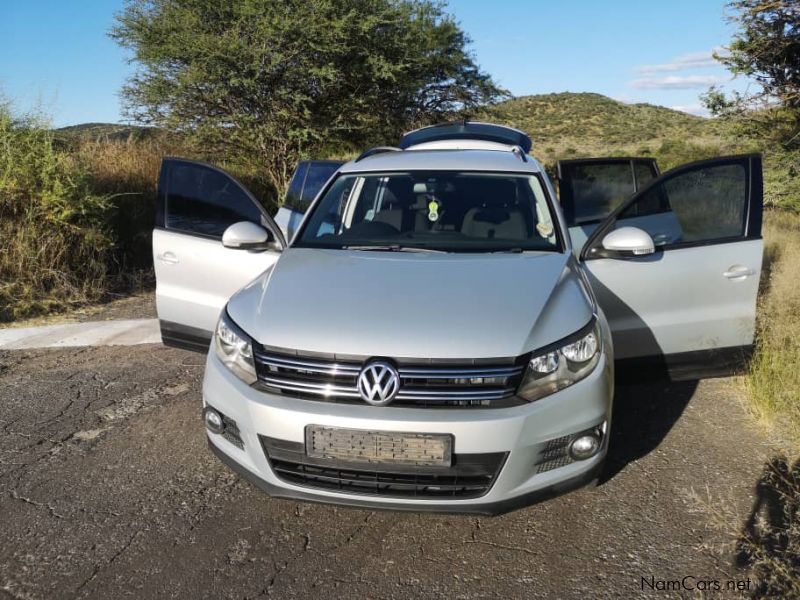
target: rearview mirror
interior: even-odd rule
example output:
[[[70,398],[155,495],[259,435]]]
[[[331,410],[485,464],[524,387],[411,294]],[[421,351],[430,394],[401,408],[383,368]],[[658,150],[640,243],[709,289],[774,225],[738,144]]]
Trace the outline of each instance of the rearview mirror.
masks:
[[[602,241],[602,246],[605,251],[606,256],[612,257],[617,256],[622,257],[643,256],[655,253],[655,247],[654,242],[650,235],[644,230],[634,227],[626,226],[615,230],[607,234]]]
[[[273,237],[268,230],[254,223],[247,221],[242,221],[230,225],[224,232],[222,238],[222,243],[224,247],[235,249],[260,250],[273,249]]]

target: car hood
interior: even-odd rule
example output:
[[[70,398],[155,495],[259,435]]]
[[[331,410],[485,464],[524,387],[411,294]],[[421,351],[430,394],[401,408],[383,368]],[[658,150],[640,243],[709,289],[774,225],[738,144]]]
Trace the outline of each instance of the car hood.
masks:
[[[456,254],[408,253],[292,248],[285,250],[274,266],[235,295],[228,304],[229,315],[260,344],[286,349],[344,355],[375,356],[402,358],[489,358],[517,356],[563,338],[588,323],[592,313],[590,300],[579,282],[569,255],[560,253]]]

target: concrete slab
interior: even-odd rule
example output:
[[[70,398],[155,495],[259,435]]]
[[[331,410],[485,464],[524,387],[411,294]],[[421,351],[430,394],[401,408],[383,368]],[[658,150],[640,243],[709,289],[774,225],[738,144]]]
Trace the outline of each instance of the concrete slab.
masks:
[[[103,346],[122,346],[155,343],[161,343],[159,324],[157,319],[132,319],[63,324],[36,327],[0,329],[0,350],[60,347]]]

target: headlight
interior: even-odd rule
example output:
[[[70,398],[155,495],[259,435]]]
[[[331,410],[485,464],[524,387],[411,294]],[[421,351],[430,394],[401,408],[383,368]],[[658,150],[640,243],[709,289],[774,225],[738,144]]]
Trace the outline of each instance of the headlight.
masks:
[[[536,400],[570,386],[588,376],[595,368],[599,360],[602,343],[599,326],[595,317],[592,322],[575,334],[541,352],[535,353],[529,362],[524,379],[518,390],[518,396],[530,401]]]
[[[227,310],[224,310],[216,327],[214,338],[214,346],[217,357],[240,379],[249,384],[254,384],[257,380],[253,357],[251,338],[238,327],[227,314]]]

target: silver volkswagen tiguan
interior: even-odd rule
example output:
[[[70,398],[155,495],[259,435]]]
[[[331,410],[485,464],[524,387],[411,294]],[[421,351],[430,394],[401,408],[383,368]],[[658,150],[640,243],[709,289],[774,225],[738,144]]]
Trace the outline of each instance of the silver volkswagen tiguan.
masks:
[[[725,157],[682,166],[661,175],[654,160],[646,158],[593,158],[563,161],[556,166],[559,197],[541,165],[530,156],[531,139],[519,130],[485,123],[457,122],[406,133],[398,147],[374,148],[345,164],[317,160],[300,163],[284,206],[274,220],[244,186],[225,172],[208,164],[173,157],[163,160],[153,244],[157,281],[157,305],[164,343],[208,353],[203,390],[203,417],[211,449],[219,458],[272,496],[367,507],[496,514],[597,481],[608,449],[615,373],[650,377],[695,378],[728,373],[746,358],[753,341],[756,296],[761,266],[762,166],[758,155]]]

